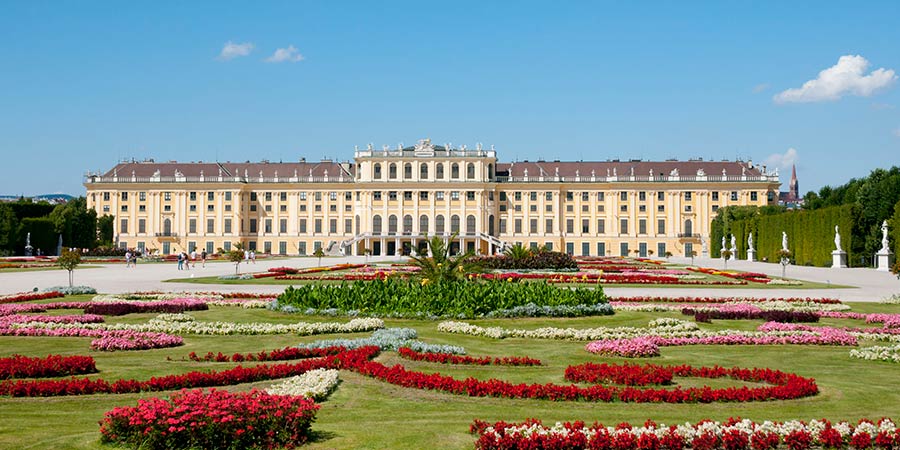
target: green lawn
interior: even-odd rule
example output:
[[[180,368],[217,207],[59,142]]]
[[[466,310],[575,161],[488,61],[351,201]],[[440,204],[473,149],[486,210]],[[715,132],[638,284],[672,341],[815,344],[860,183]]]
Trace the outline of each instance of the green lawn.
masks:
[[[669,423],[740,416],[758,420],[778,420],[822,418],[841,419],[900,417],[899,365],[850,359],[846,347],[780,346],[695,346],[662,348],[662,356],[646,361],[661,364],[678,364],[768,367],[815,378],[822,392],[817,397],[788,401],[675,405],[569,402],[475,398],[403,388],[343,370],[341,386],[321,408],[314,426],[315,440],[305,448],[471,448],[473,438],[466,433],[472,419],[519,421],[532,416],[549,422],[571,420],[642,423],[648,419]],[[336,336],[303,337],[283,336],[186,336],[183,347],[147,351],[104,353],[90,351],[88,338],[0,337],[0,357],[16,353],[34,356],[53,354],[88,354],[96,358],[101,377],[146,379],[152,376],[234,366],[227,363],[199,363],[183,360],[189,352],[251,352]],[[111,407],[134,404],[138,398],[165,395],[161,392],[147,394],[44,398],[0,398],[0,448],[109,448],[99,444],[98,422]],[[391,352],[382,353],[378,360],[428,372],[438,371],[458,377],[496,378],[520,382],[563,382],[565,366],[590,361],[623,361],[623,358],[602,358],[583,351],[584,342],[517,339],[496,340],[437,332],[437,321],[387,320],[388,327],[415,327],[423,341],[464,346],[470,355],[529,356],[541,359],[546,366],[520,368],[451,366],[402,360]],[[623,312],[612,316],[566,319],[500,319],[476,321],[480,324],[520,328],[555,327],[642,326],[655,317],[686,317],[679,314]],[[201,320],[288,322],[346,320],[288,315],[265,310],[214,307],[210,310],[190,313]],[[701,327],[753,329],[759,321],[715,321]],[[859,312],[900,312],[899,305],[854,305]],[[138,314],[108,320],[132,323],[146,321],[154,314]],[[237,390],[268,386],[268,382],[228,387]],[[830,320],[823,322],[836,325],[859,325],[860,321]],[[676,379],[680,386],[704,384],[697,379]],[[712,380],[715,386],[738,384],[730,381]],[[364,333],[339,337],[369,335]]]

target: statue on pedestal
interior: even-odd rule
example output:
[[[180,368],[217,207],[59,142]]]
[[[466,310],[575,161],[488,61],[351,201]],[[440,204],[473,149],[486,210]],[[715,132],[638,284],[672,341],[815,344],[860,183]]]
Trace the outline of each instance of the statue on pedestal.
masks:
[[[750,233],[748,235],[748,242],[747,240],[748,246],[748,250],[752,251],[754,250],[753,243],[753,235],[754,234]]]
[[[890,253],[889,245],[888,232],[888,224],[886,219],[883,223],[881,228],[883,236],[882,239],[882,247],[879,253],[886,253],[884,254]]]
[[[30,232],[28,232],[26,236],[25,256],[29,257],[34,255],[33,254],[33,247],[31,246],[30,239]]]
[[[841,237],[839,231],[839,226],[835,225],[835,235],[834,239],[835,247],[836,247],[835,251],[840,252],[842,251],[841,242]]]
[[[786,233],[786,232],[783,231],[782,242],[782,249],[783,251],[788,252],[789,251],[788,246],[788,237]]]

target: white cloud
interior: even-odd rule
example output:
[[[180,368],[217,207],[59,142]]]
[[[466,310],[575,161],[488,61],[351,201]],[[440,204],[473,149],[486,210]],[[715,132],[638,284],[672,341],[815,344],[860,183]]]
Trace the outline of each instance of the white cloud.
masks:
[[[299,53],[298,49],[292,45],[290,45],[286,48],[278,48],[273,55],[265,59],[266,62],[276,63],[285,62],[298,62],[304,60],[303,55]]]
[[[770,88],[770,84],[766,83],[762,83],[753,87],[753,93],[760,93],[769,89]]]
[[[228,41],[223,47],[217,59],[223,61],[227,61],[235,58],[249,55],[254,48],[254,44],[249,42],[245,43],[233,43],[232,41]]]
[[[846,95],[854,95],[868,97],[877,91],[890,85],[898,79],[894,71],[880,68],[864,75],[870,63],[860,55],[846,55],[840,57],[837,64],[820,72],[817,78],[805,82],[802,87],[789,89],[774,96],[773,100],[777,103],[830,101],[837,100]]]
[[[769,156],[765,159],[765,165],[769,168],[777,168],[783,171],[790,170],[792,166],[798,162],[799,158],[797,150],[793,148],[790,148],[782,154],[780,153],[776,153]]]

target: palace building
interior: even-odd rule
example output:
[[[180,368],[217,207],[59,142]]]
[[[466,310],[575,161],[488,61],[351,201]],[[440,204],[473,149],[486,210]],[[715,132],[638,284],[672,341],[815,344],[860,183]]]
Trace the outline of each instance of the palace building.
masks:
[[[101,215],[115,215],[115,239],[118,246],[164,253],[229,250],[235,242],[258,252],[291,255],[309,255],[321,248],[328,254],[366,255],[398,255],[425,248],[425,239],[433,235],[454,236],[452,247],[490,255],[512,244],[550,248],[575,255],[606,256],[699,255],[707,253],[711,221],[721,207],[736,205],[766,205],[778,202],[779,176],[747,161],[607,161],[601,162],[547,161],[500,162],[494,149],[436,146],[426,139],[411,147],[355,150],[353,162],[320,161],[278,162],[122,162],[105,173],[86,175],[87,205]]]

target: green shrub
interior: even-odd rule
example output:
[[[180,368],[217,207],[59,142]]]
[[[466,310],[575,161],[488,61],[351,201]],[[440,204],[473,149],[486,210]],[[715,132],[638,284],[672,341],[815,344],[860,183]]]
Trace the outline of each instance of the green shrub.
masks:
[[[543,251],[535,252],[523,257],[515,257],[508,255],[489,256],[473,259],[485,269],[517,270],[530,269],[572,270],[577,269],[577,263],[572,256],[561,252]]]
[[[542,282],[468,281],[432,283],[389,278],[385,280],[359,281],[337,285],[310,284],[297,287],[289,287],[278,298],[278,306],[299,309],[358,311],[367,314],[460,317],[481,317],[498,310],[507,310],[532,303],[538,306],[571,306],[603,304],[608,302],[601,288],[559,288]]]

